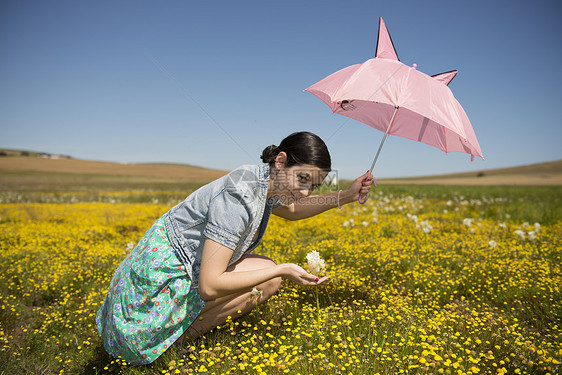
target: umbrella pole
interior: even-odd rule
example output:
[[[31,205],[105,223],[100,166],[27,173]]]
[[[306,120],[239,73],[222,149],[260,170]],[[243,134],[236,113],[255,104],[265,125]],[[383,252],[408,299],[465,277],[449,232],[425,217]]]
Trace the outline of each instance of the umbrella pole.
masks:
[[[393,126],[396,115],[399,108],[400,107],[396,106],[388,127],[382,140],[370,169],[369,170],[369,178],[373,178],[373,170],[380,153],[384,143],[386,139],[389,134],[392,127]],[[368,193],[365,195],[360,195],[358,199],[359,204],[363,204],[367,201],[368,197]]]
[[[373,162],[370,169],[369,168],[370,174],[371,178],[372,177],[372,173],[375,165],[386,139],[389,134],[392,127],[393,126],[395,117],[397,113],[399,107],[395,107],[395,108],[394,112],[390,121],[389,127],[388,127],[382,140],[379,147]]]

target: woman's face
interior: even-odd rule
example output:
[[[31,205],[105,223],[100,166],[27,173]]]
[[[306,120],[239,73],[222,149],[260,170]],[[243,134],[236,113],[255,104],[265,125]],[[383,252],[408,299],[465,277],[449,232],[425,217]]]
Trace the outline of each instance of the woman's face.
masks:
[[[272,180],[272,193],[278,197],[282,204],[287,205],[294,203],[299,199],[309,196],[315,188],[319,186],[327,175],[327,172],[315,166],[307,165],[297,165],[289,167],[283,167],[279,168],[277,173]]]

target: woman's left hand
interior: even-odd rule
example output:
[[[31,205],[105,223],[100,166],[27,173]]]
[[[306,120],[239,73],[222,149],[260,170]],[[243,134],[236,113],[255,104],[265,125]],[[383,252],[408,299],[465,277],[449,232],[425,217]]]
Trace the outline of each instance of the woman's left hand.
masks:
[[[307,272],[301,267],[293,263],[286,263],[278,266],[283,269],[282,276],[302,286],[315,286],[320,285],[324,283],[328,280],[328,277],[319,278],[314,275]]]

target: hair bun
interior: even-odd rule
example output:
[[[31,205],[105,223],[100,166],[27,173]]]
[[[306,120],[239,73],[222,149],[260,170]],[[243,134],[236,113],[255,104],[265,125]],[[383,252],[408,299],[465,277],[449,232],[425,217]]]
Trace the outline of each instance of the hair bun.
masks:
[[[268,163],[269,164],[274,161],[274,160],[277,155],[277,151],[278,147],[274,145],[271,145],[267,147],[262,151],[261,159],[264,163]]]

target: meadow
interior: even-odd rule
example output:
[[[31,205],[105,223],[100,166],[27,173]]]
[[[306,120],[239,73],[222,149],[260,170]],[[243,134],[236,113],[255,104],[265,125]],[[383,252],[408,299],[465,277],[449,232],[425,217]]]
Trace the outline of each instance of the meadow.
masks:
[[[229,374],[552,374],[562,373],[562,233],[560,187],[479,187],[384,185],[377,187],[365,205],[352,204],[303,221],[290,222],[273,216],[263,242],[256,252],[272,257],[276,262],[294,262],[306,267],[306,254],[316,249],[325,260],[329,284],[315,290],[284,282],[279,293],[246,316],[236,319],[181,347],[171,347],[152,365],[137,368],[105,353],[93,319],[105,296],[113,271],[153,222],[194,188],[180,190],[177,185],[147,186],[136,191],[109,185],[103,188],[4,190],[0,195],[0,374],[182,374],[186,373]]]

